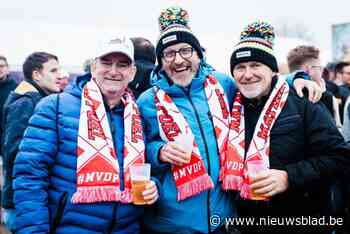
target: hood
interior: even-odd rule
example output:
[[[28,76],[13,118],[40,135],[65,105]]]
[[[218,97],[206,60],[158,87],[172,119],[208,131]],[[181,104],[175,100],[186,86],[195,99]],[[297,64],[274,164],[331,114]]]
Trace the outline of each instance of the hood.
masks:
[[[65,92],[72,94],[72,95],[80,98],[81,96],[82,90],[85,85],[89,80],[90,82],[91,77],[91,73],[87,73],[81,76],[77,76],[65,89]]]

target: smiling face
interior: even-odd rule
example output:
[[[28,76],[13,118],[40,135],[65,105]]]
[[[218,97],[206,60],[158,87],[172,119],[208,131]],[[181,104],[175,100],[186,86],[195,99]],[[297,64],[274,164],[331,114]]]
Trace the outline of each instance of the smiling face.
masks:
[[[234,78],[238,87],[238,88],[244,97],[251,99],[255,98],[259,99],[264,96],[268,94],[271,88],[271,83],[274,72],[267,66],[259,62],[251,61],[253,62],[245,62],[237,64],[234,68],[233,71]]]
[[[133,79],[136,72],[136,68],[134,65],[126,55],[119,53],[112,53],[97,59],[91,67],[91,71],[93,78],[95,78],[97,84],[103,96],[104,96],[108,103],[118,102],[123,94],[128,85]]]
[[[180,86],[185,87],[189,85],[196,74],[198,70],[199,66],[200,60],[197,53],[191,46],[190,44],[186,43],[179,43],[168,47],[163,51],[162,62],[162,67],[170,79],[176,84]],[[175,53],[175,57],[171,60],[165,58],[167,54]],[[189,48],[192,48],[192,49],[191,52]]]

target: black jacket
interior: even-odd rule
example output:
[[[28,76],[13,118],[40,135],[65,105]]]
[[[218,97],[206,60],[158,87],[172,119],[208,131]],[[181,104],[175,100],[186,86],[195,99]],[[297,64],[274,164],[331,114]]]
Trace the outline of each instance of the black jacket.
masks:
[[[239,199],[238,211],[240,216],[259,217],[266,216],[275,217],[294,217],[323,215],[326,208],[327,196],[327,192],[330,184],[344,176],[344,172],[350,169],[350,149],[339,132],[334,124],[330,115],[323,104],[312,104],[305,98],[299,98],[294,90],[290,89],[286,104],[277,119],[271,131],[270,152],[270,168],[284,170],[288,172],[289,187],[286,192],[276,195],[267,202],[261,202],[243,200]],[[258,102],[244,99],[245,113],[246,139],[246,147],[251,140],[256,124],[267,98],[267,96]],[[288,226],[284,231],[293,233],[300,227],[305,231],[304,226],[294,227]],[[317,233],[316,229],[312,228],[310,233]],[[262,232],[263,228],[260,226],[257,230]],[[265,233],[272,233],[271,229]]]
[[[345,85],[338,86],[338,89],[336,94],[334,94],[334,96],[340,99],[341,99],[341,103],[339,107],[340,116],[341,120],[341,123],[343,123],[343,117],[344,109],[346,101],[350,94],[350,90],[349,86],[345,84]]]
[[[2,144],[3,160],[4,181],[2,201],[2,207],[7,209],[10,208],[14,208],[13,199],[13,195],[12,180],[13,182],[12,174],[14,162],[20,143],[29,120],[32,115],[36,105],[45,95],[39,87],[30,81],[22,81],[14,91],[10,93],[10,94],[4,105],[2,125],[4,128],[3,135],[1,140]]]
[[[135,97],[136,100],[140,95],[142,93],[146,90],[151,87],[150,80],[150,76],[152,71],[155,66],[154,64],[148,61],[144,60],[136,60],[136,66],[137,70],[134,78],[132,82],[130,82],[129,87],[132,91]]]
[[[4,81],[0,82],[0,122],[2,118],[2,114],[3,106],[7,98],[11,91],[15,89],[17,85],[15,81],[8,77]],[[1,140],[2,130],[3,132],[3,127],[1,124],[0,133],[0,138]],[[0,154],[1,156],[1,152]]]

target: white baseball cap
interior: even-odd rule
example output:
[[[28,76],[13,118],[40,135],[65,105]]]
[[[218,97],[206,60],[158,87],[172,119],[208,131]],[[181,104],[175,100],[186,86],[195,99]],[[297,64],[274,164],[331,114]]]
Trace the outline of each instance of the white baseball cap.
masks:
[[[113,53],[121,53],[125,55],[132,61],[134,61],[134,47],[132,41],[128,38],[124,36],[120,37],[116,37],[112,39],[107,40],[101,43],[97,51],[96,58],[99,58],[107,55]]]

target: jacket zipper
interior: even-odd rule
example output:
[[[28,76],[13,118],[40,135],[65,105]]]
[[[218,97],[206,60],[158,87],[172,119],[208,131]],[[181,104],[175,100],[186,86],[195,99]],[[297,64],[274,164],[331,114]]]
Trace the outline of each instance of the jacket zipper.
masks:
[[[198,112],[192,101],[191,97],[190,96],[190,88],[189,86],[188,91],[184,90],[187,97],[195,113],[196,119],[198,123],[203,141],[204,141],[205,149],[206,154],[208,163],[208,175],[211,176],[211,167],[210,163],[208,146],[204,133],[203,128],[200,121]],[[208,232],[209,234],[211,233],[210,222],[210,216],[211,218],[210,209],[210,190],[208,190],[207,203],[207,216]]]
[[[106,112],[109,116],[109,117],[111,132],[113,143],[115,146],[115,150],[117,151],[116,145],[115,145],[116,141],[115,136],[116,129],[113,123],[114,118],[113,115],[113,111],[108,107],[106,107]],[[113,217],[111,223],[107,230],[106,234],[108,234],[112,233],[113,230],[117,224],[116,225],[117,220],[116,219],[116,215],[117,203],[115,203],[113,207],[113,213],[112,211]],[[123,173],[120,173],[120,180],[121,182],[124,178],[123,177]],[[120,190],[124,190],[125,189],[120,186]],[[108,117],[107,115],[107,119],[108,119]]]
[[[50,234],[54,234],[55,233],[58,226],[60,225],[62,217],[63,217],[64,210],[66,206],[67,202],[68,193],[67,192],[63,192],[62,196],[60,198],[57,206],[57,210],[54,218],[50,227],[50,231],[49,232]]]

